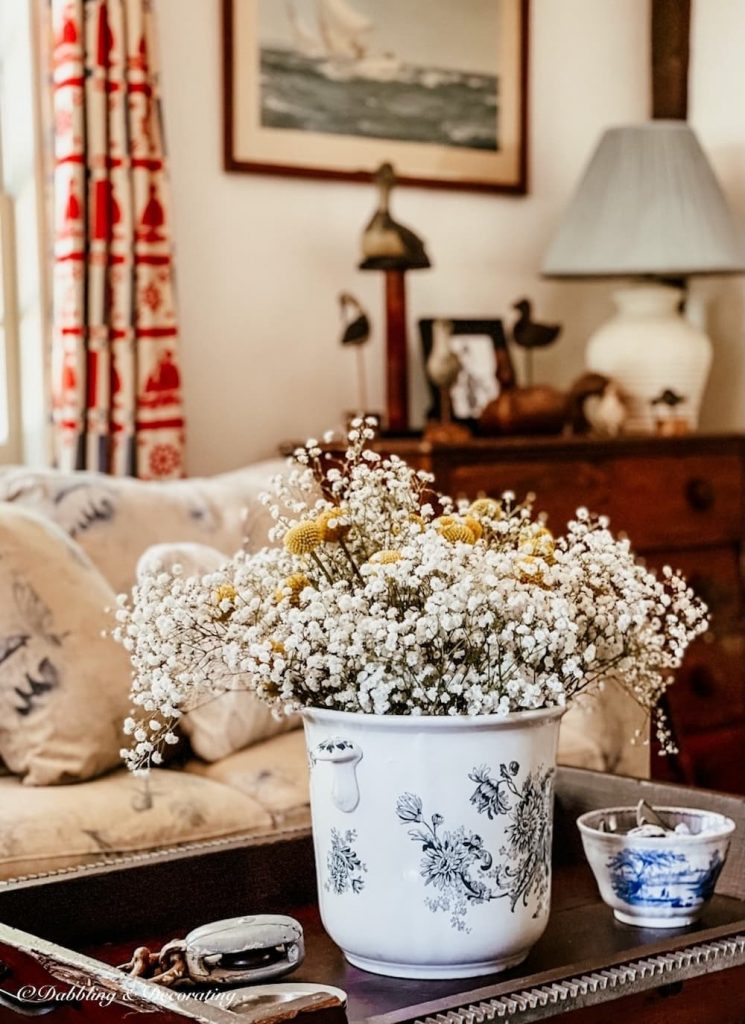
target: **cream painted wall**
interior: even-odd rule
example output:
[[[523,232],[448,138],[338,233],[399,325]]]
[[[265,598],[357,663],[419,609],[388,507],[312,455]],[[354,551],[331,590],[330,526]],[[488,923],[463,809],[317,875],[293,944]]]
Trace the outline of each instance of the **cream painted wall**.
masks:
[[[740,225],[745,245],[745,2],[741,0],[694,0],[691,37],[691,65],[689,118],[712,162]],[[745,281],[739,277],[695,286],[709,302],[708,329],[714,344],[714,362],[702,412],[702,426],[714,429],[745,429]]]
[[[382,284],[377,275],[355,271],[359,233],[372,212],[373,192],[367,187],[224,173],[221,166],[221,71],[219,0],[157,0],[167,140],[170,150],[183,341],[184,384],[189,426],[188,469],[192,473],[218,472],[273,453],[279,439],[305,436],[335,424],[355,400],[353,353],[339,348],[336,295],[343,287],[354,291],[371,310],[377,331],[368,357],[376,405],[382,402]],[[395,197],[395,215],[425,236],[435,268],[409,276],[414,376],[412,407],[420,418],[424,407],[424,386],[414,329],[416,317],[427,315],[507,315],[510,302],[526,294],[535,298],[539,317],[565,323],[561,344],[538,358],[540,377],[566,385],[581,369],[585,337],[610,312],[609,286],[541,282],[537,272],[546,242],[602,129],[609,125],[645,119],[649,97],[648,0],[533,0],[531,30],[530,195],[518,198],[401,189]],[[732,122],[723,117],[712,127],[724,161]],[[708,82],[709,99],[698,89],[699,110],[716,107],[717,83]],[[702,19],[696,31],[714,49],[718,28]],[[744,8],[738,0],[705,0],[721,8]]]

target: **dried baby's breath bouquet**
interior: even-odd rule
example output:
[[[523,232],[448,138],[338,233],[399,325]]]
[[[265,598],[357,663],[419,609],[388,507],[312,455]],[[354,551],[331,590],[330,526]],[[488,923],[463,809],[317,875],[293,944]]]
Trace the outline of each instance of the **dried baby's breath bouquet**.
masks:
[[[373,714],[424,715],[497,715],[564,704],[612,675],[649,713],[654,710],[691,640],[707,627],[706,610],[679,575],[666,568],[659,578],[634,560],[628,541],[612,537],[606,521],[580,509],[563,537],[555,538],[526,503],[517,505],[511,494],[461,507],[429,490],[433,480],[395,457],[385,458],[365,447],[374,434],[370,422],[354,422],[343,459],[335,459],[313,440],[295,453],[296,469],[276,483],[276,495],[267,498],[275,523],[271,536],[278,546],[233,556],[220,571],[200,578],[156,571],[141,580],[130,601],[120,597],[117,637],[130,652],[134,668],[133,697],[137,718],[125,722],[133,746],[122,755],[133,770],[161,762],[163,743],[174,743],[178,718],[229,688],[249,689],[281,713],[312,706]],[[665,723],[658,717],[657,730],[663,745],[671,746]]]

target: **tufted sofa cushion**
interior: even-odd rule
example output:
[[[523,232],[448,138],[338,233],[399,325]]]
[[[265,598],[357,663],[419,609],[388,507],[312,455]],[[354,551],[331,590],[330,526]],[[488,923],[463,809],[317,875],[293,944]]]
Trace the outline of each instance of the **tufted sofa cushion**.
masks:
[[[78,542],[117,593],[128,591],[134,582],[137,561],[146,549],[161,542],[193,542],[207,544],[230,556],[243,546],[253,550],[265,545],[271,520],[267,510],[257,499],[268,488],[272,477],[287,468],[283,460],[268,460],[234,472],[213,477],[163,482],[149,482],[88,472],[63,473],[53,470],[30,470],[21,466],[0,469],[0,500],[29,508],[57,523]]]
[[[186,771],[212,781],[224,784],[256,801],[270,816],[274,827],[306,826],[310,824],[308,759],[303,731],[294,731],[270,739],[211,764],[195,759],[187,762]]]
[[[0,777],[0,880],[48,872],[165,848],[179,844],[272,831],[273,815],[253,797],[197,775],[171,770],[154,770],[147,779],[134,777],[122,768],[114,773],[75,786],[26,788],[14,776]]]

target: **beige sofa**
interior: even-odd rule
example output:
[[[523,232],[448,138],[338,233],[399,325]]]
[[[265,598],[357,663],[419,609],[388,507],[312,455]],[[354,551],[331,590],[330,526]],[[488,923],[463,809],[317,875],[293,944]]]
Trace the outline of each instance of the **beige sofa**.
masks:
[[[178,844],[207,841],[309,825],[307,765],[302,730],[297,729],[257,743],[211,764],[189,755],[173,766],[153,771],[148,779],[132,777],[122,768],[86,782],[60,786],[27,786],[10,773],[0,777],[0,881],[64,869],[106,858],[127,858]],[[0,470],[0,500],[34,510],[58,523],[84,550],[117,593],[131,588],[138,560],[149,547],[164,542],[201,542],[229,554],[243,545],[252,550],[266,543],[267,513],[257,499],[283,463],[269,461],[226,475],[168,483],[150,483],[86,473],[69,474],[12,467]],[[611,695],[585,712],[571,712],[562,729],[560,759],[566,764],[646,775],[646,750],[626,743],[634,719],[628,704]]]

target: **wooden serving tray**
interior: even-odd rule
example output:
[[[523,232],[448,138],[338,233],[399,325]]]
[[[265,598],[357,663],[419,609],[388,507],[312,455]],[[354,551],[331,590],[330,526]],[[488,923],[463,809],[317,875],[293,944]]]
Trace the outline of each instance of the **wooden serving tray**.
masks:
[[[126,977],[113,966],[127,959],[135,946],[144,944],[153,949],[207,921],[246,913],[285,912],[299,918],[305,930],[307,961],[287,981],[326,983],[346,990],[348,1024],[481,1024],[492,1020],[537,1021],[564,1014],[573,1022],[609,1021],[633,1013],[635,1022],[690,1021],[742,1022],[745,1018],[745,799],[562,767],[558,772],[552,912],[548,930],[522,965],[493,977],[445,982],[387,979],[351,968],[322,929],[315,900],[315,874],[311,841],[307,830],[207,844],[6,884],[0,888],[0,990],[16,994],[26,985],[55,986],[57,1000],[46,1019],[52,1022],[92,1021],[123,1022],[147,1011],[153,1024],[176,1024],[187,1019],[212,1024],[268,1024],[298,1011],[237,1013],[222,1006]],[[714,899],[694,928],[659,931],[634,928],[618,923],[599,897],[584,856],[574,820],[584,811],[604,806],[634,804],[642,797],[654,803],[707,808],[731,816],[739,825]],[[342,1012],[301,1010],[302,1024],[324,1024],[330,1015],[343,1022]],[[0,992],[0,1024],[21,1019]],[[618,999],[611,1016],[605,1003]],[[67,991],[72,1002],[59,999]]]

